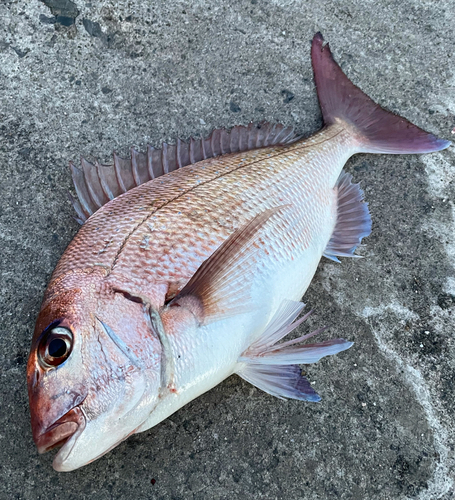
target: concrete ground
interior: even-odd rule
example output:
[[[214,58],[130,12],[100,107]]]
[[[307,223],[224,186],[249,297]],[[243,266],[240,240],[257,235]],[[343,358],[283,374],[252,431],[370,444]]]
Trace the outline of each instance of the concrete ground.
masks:
[[[451,499],[455,492],[455,369],[454,312],[455,300],[454,149],[426,156],[356,156],[345,166],[364,187],[373,218],[373,232],[360,252],[366,257],[337,264],[323,259],[304,301],[316,310],[310,325],[332,325],[327,337],[341,336],[356,342],[352,349],[306,369],[323,399],[320,404],[275,400],[234,376],[148,432],[134,436],[99,461],[70,474],[58,474],[51,469],[52,453],[39,457],[31,437],[24,370],[34,323],[47,281],[62,252],[78,230],[66,192],[72,188],[67,164],[81,155],[107,160],[113,150],[127,155],[128,148],[206,134],[214,127],[267,120],[292,124],[308,135],[322,125],[309,60],[310,37],[321,30],[348,76],[380,104],[448,140],[455,125],[455,1],[417,0],[288,1],[284,0],[174,1],[3,0],[0,6],[0,244],[1,248],[0,419],[0,499],[236,499]]]

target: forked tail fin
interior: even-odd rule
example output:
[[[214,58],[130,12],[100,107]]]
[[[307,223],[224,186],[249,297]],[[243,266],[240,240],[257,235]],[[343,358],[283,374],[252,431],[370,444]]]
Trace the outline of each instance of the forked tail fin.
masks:
[[[338,121],[346,122],[355,136],[359,145],[358,152],[399,154],[426,153],[442,150],[450,146],[451,142],[437,137],[424,131],[407,120],[401,117],[383,109],[351,82],[343,72],[333,58],[328,44],[324,45],[321,33],[316,33],[313,39],[311,55],[318,96],[325,124],[330,125]]]

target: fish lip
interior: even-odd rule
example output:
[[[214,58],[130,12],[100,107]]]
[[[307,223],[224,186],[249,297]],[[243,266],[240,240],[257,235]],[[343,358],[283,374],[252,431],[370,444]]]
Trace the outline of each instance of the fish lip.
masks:
[[[46,453],[54,448],[62,446],[65,447],[75,434],[80,434],[85,426],[85,417],[81,409],[77,406],[72,409],[51,425],[34,440],[40,454]]]
[[[71,452],[79,437],[85,429],[87,420],[86,421],[86,416],[82,408],[76,407],[68,413],[71,413],[74,409],[75,413],[75,417],[77,420],[78,426],[73,434],[67,437],[62,446],[57,454],[54,458],[53,463],[53,467],[55,471],[61,472],[73,470],[72,468],[66,468],[64,464]]]

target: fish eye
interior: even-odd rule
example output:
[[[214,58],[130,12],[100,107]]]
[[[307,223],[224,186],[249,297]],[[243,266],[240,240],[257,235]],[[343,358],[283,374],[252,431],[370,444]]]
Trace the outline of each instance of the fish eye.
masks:
[[[60,365],[67,359],[71,352],[73,343],[73,337],[72,333],[69,329],[62,327],[54,327],[45,332],[38,346],[38,359],[44,368],[54,367]]]

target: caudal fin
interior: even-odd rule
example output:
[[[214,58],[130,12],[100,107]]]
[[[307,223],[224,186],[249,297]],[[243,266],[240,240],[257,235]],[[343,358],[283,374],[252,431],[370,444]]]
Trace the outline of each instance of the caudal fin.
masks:
[[[324,40],[320,32],[313,37],[311,56],[318,96],[325,124],[330,125],[338,121],[345,122],[351,129],[359,144],[359,152],[401,154],[426,153],[443,150],[451,145],[450,141],[444,140],[424,131],[407,120],[401,117],[383,109],[351,82],[343,72],[333,58],[328,44],[324,45]]]

